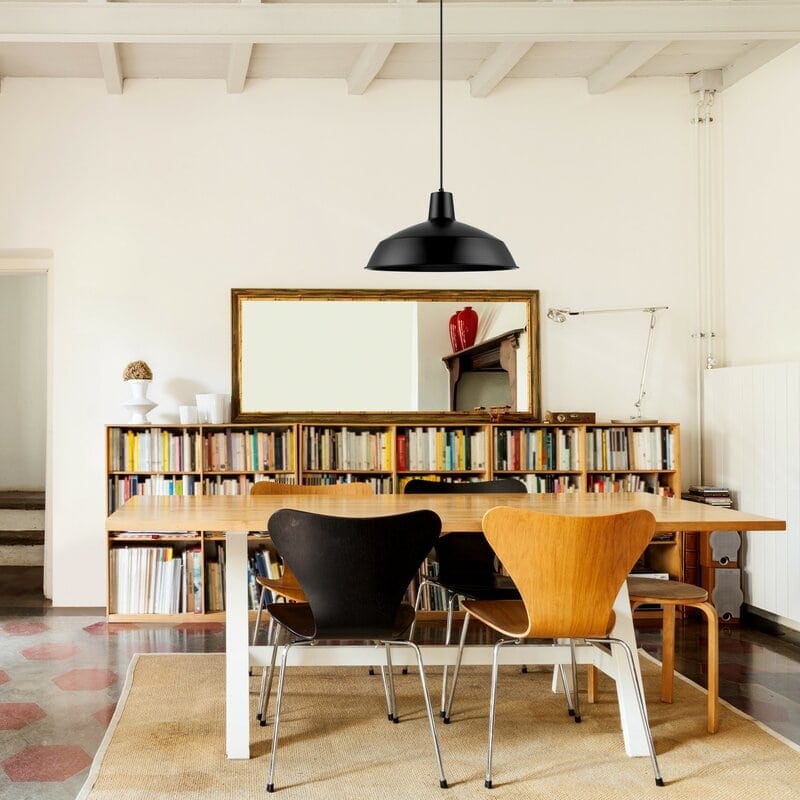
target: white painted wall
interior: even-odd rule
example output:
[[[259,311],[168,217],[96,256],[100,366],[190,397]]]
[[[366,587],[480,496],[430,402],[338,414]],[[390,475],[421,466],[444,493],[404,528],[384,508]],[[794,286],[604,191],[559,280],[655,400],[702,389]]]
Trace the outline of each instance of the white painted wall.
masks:
[[[0,247],[45,247],[53,249],[53,598],[55,605],[101,605],[104,601],[104,424],[123,421],[121,371],[130,360],[145,359],[154,370],[152,422],[176,420],[178,403],[191,403],[196,392],[230,392],[230,288],[240,287],[538,288],[543,305],[581,308],[658,304],[671,306],[658,325],[646,414],[684,424],[684,443],[694,434],[693,291],[691,95],[682,79],[629,80],[608,95],[588,95],[583,81],[508,81],[486,100],[472,100],[464,83],[446,84],[445,186],[454,194],[457,217],[505,239],[520,267],[516,272],[449,276],[368,273],[362,268],[379,239],[424,217],[438,177],[436,84],[432,82],[376,82],[364,96],[348,96],[341,81],[252,81],[242,95],[226,95],[222,81],[127,81],[123,96],[108,96],[101,81],[4,79],[0,107],[0,148]],[[543,408],[593,410],[602,418],[629,413],[636,398],[647,319],[632,316],[583,318],[558,326],[544,319],[541,329]],[[684,462],[684,476],[691,481],[693,464]]]
[[[0,490],[45,490],[46,392],[47,279],[45,273],[33,274],[0,274],[0,393]]]
[[[745,602],[778,621],[800,630],[800,599],[795,582],[800,566],[800,520],[798,506],[798,461],[800,457],[797,363],[800,359],[800,267],[800,227],[797,222],[798,200],[797,178],[800,169],[800,47],[794,47],[723,93],[724,254],[725,270],[722,335],[723,368],[706,377],[708,389],[704,479],[732,487],[743,509],[788,520],[786,534],[750,534],[745,538],[744,569]]]
[[[723,98],[725,205],[725,305],[724,352],[727,366],[800,360],[800,316],[797,311],[800,298],[800,228],[798,224],[800,156],[800,47],[795,47],[725,91]]]
[[[704,454],[704,471],[710,483],[730,488],[737,507],[752,513],[785,520],[787,532],[753,532],[744,534],[740,562],[745,603],[758,613],[800,631],[800,586],[796,577],[800,568],[800,361],[723,368],[705,371],[705,412],[704,433],[708,441]]]

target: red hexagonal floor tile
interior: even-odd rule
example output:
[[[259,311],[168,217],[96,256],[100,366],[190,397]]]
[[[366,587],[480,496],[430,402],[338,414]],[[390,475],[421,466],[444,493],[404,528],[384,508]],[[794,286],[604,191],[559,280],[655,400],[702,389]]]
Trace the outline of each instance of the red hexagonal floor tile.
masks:
[[[104,689],[117,682],[118,676],[112,671],[105,669],[73,669],[52,679],[59,688],[66,691],[87,690],[97,690]]]
[[[14,621],[3,624],[1,628],[4,632],[10,635],[16,635],[21,636],[38,634],[48,630],[48,626],[42,622],[30,621]]]
[[[130,623],[109,623],[105,621],[101,621],[85,627],[82,629],[91,635],[99,636],[114,635],[127,630],[138,630],[140,626]]]
[[[81,747],[69,745],[37,745],[26,748],[0,763],[0,765],[13,782],[42,782],[63,781],[91,765],[91,758]]]
[[[67,659],[78,653],[80,648],[71,643],[46,643],[26,648],[20,651],[21,655],[28,660],[62,660]]]
[[[11,679],[7,672],[3,671],[5,670],[0,670],[0,685],[10,681]]]
[[[0,730],[18,730],[34,722],[47,716],[46,712],[35,703],[0,703]]]
[[[106,728],[109,724],[116,708],[116,703],[107,706],[91,715],[93,719],[97,721],[102,726]]]

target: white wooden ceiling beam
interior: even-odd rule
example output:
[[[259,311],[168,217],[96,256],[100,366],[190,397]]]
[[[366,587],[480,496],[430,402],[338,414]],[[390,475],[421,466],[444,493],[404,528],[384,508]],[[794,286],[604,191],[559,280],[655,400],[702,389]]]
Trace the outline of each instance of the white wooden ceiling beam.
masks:
[[[782,40],[763,41],[748,50],[732,63],[722,69],[722,85],[724,90],[798,44],[798,39],[786,41]]]
[[[482,64],[478,71],[470,80],[470,92],[472,97],[481,98],[487,97],[529,51],[534,44],[530,42],[508,42],[499,45],[493,52]]]
[[[120,59],[119,48],[116,43],[100,42],[97,45],[101,67],[108,94],[122,94],[124,78],[123,77]]]
[[[109,94],[122,94],[124,79],[122,73],[119,49],[115,42],[98,42],[97,47],[102,74]],[[107,0],[89,0],[90,3],[106,3]]]
[[[590,94],[598,94],[608,92],[628,77],[668,45],[670,41],[641,41],[630,43],[618,52],[603,66],[587,77],[588,90]]]
[[[256,5],[232,3],[147,3],[19,2],[0,2],[0,41],[35,42],[271,43],[408,42],[433,42],[438,36],[438,9],[436,3],[261,3]],[[574,3],[504,2],[447,3],[446,36],[449,42],[614,41],[727,40],[800,40],[800,3],[792,0],[653,0],[646,2],[624,2],[617,0]]]
[[[238,42],[230,46],[229,58],[226,79],[226,89],[228,93],[239,93],[243,92],[249,68],[253,47],[253,42]],[[240,0],[240,4],[260,5],[261,0]]]
[[[386,61],[393,47],[393,43],[370,43],[363,48],[347,79],[348,93],[354,95],[363,94],[382,68]]]
[[[233,44],[230,48],[228,65],[226,77],[226,89],[228,93],[242,93],[249,68],[253,46],[252,42],[242,44]]]

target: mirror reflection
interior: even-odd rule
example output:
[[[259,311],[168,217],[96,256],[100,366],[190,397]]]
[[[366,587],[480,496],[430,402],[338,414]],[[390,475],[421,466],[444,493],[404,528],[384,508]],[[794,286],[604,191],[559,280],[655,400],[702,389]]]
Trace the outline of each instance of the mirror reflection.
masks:
[[[238,418],[273,412],[441,412],[502,405],[510,410],[538,414],[538,377],[534,380],[534,358],[538,337],[531,333],[538,321],[538,297],[533,292],[436,292],[300,290],[232,290],[234,407]]]

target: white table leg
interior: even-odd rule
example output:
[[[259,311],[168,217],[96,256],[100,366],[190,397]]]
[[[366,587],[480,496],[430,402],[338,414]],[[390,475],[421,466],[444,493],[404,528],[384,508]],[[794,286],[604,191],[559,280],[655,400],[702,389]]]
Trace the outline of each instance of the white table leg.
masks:
[[[615,666],[615,677],[622,728],[626,751],[629,756],[649,756],[647,737],[639,712],[634,687],[631,681],[627,658],[621,647],[615,645],[612,649]],[[614,604],[616,620],[610,636],[627,642],[632,649],[635,667],[640,681],[641,677],[632,613],[627,589],[627,585],[624,581]]]
[[[227,531],[226,536],[225,567],[226,649],[226,671],[225,675],[226,689],[226,754],[229,759],[246,759],[250,757],[249,727],[248,630],[247,586],[247,531]]]

